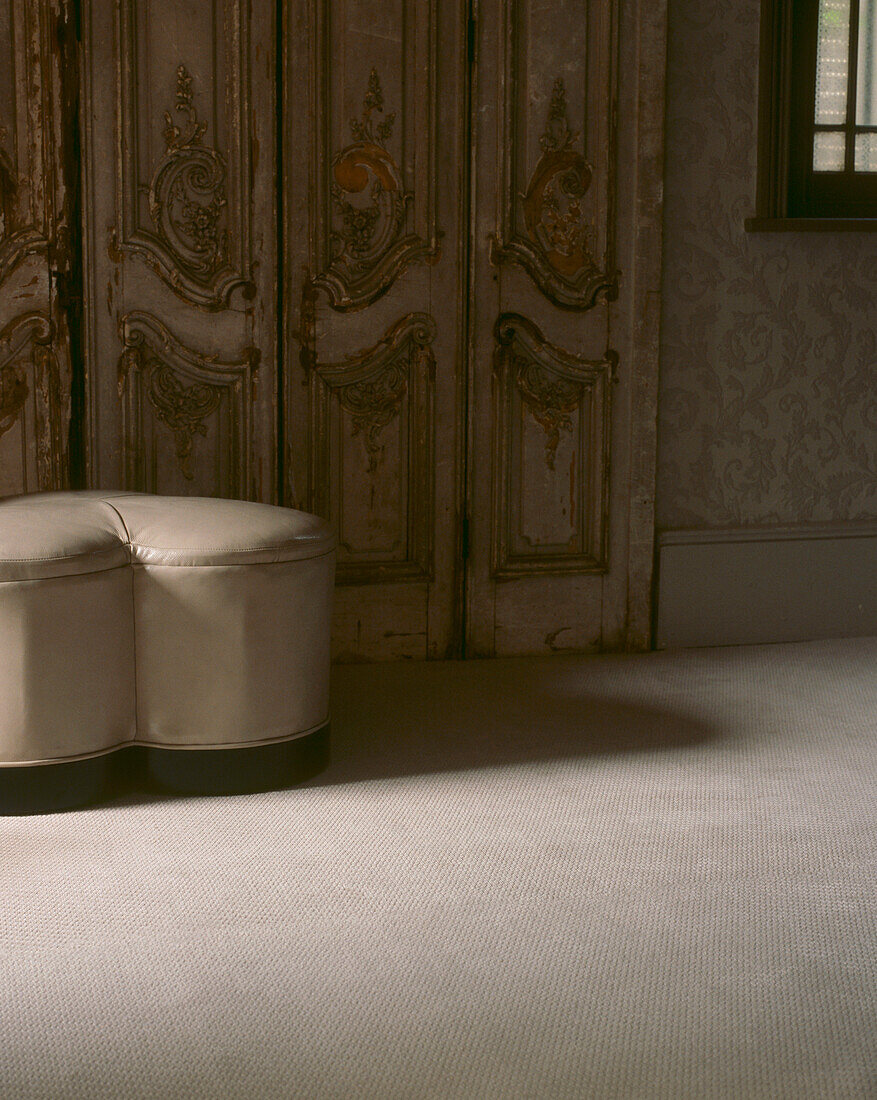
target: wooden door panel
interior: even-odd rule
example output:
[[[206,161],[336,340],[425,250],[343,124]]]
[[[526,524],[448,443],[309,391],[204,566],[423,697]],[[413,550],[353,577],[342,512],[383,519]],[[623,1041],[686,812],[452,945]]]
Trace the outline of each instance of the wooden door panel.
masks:
[[[340,535],[334,640],[336,655],[354,659],[445,655],[453,649],[458,627],[460,578],[455,557],[461,486],[465,249],[464,132],[460,127],[465,83],[465,11],[462,2],[404,0],[312,0],[287,10],[285,71],[284,242],[286,345],[287,502],[330,518]]]
[[[618,359],[612,350],[596,361],[574,356],[547,343],[536,325],[517,314],[502,314],[495,327],[494,378],[494,440],[492,463],[495,478],[492,569],[494,578],[510,579],[527,575],[600,574],[607,570],[611,391]]]
[[[432,351],[437,325],[428,313],[406,315],[375,348],[336,364],[316,362],[310,373],[310,396],[314,511],[331,519],[339,538],[337,578],[340,583],[380,583],[397,579],[429,582],[433,576],[432,515],[434,478],[434,416],[435,362]]]
[[[326,292],[333,309],[354,310],[366,306],[391,287],[409,264],[437,259],[437,181],[433,169],[436,150],[438,104],[436,63],[438,0],[413,3],[408,0],[333,0],[310,4],[312,32],[311,95],[314,117],[323,121],[311,138],[313,182],[313,284]]]
[[[257,13],[243,0],[184,5],[167,0],[127,0],[111,5],[94,2],[84,4],[86,305],[91,438],[89,479],[92,484],[170,493],[276,500],[276,298],[275,53],[273,6],[260,7]]]
[[[325,515],[340,533],[334,653],[350,659],[445,656],[459,653],[463,634],[470,654],[551,652],[647,645],[652,533],[665,0],[305,0],[279,5],[227,0],[181,6],[173,0],[82,0],[86,427],[88,483],[99,486],[274,500]],[[0,276],[20,279],[0,304],[0,486],[62,483],[70,387],[64,319],[41,251],[61,254],[47,221],[24,218],[19,176],[41,179],[39,168],[10,169],[10,157],[38,156],[33,114],[22,113],[8,69],[0,73],[0,107],[19,120],[14,143],[0,132]],[[51,5],[10,0],[0,18],[42,19]],[[53,208],[29,195],[29,211]]]
[[[10,0],[0,5],[0,496],[69,486],[69,438],[72,371],[67,321],[58,290],[59,279],[68,275],[70,262],[63,152],[62,36],[69,11],[64,3],[33,0]]]
[[[652,151],[660,145],[660,120],[641,111],[641,97],[663,95],[663,54],[653,46],[641,62],[637,52],[642,20],[637,3],[614,0],[479,0],[472,122],[474,149],[474,274],[471,312],[469,463],[470,550],[467,589],[467,652],[481,655],[610,649],[643,643],[630,629],[631,616],[648,621],[648,592],[641,586],[633,598],[627,583],[630,570],[651,569],[643,531],[652,529],[648,507],[633,507],[654,476],[653,406],[632,404],[635,390],[651,393],[655,362],[641,353],[656,337],[656,316],[642,325],[636,292],[644,278],[659,283],[659,253],[643,248],[633,229],[644,208],[653,216],[661,182]],[[641,481],[629,489],[633,450],[637,452]],[[620,48],[624,31],[635,45]],[[638,323],[637,345],[630,334]]]
[[[616,183],[614,108],[616,95],[616,6],[604,0],[555,0],[551,4],[526,0],[480,4],[479,21],[484,51],[491,50],[500,84],[496,118],[499,163],[497,232],[489,238],[489,259],[494,266],[513,264],[523,268],[547,300],[566,309],[588,310],[599,298],[617,294],[618,273],[615,264],[613,211]],[[494,175],[492,163],[480,160],[478,170]]]

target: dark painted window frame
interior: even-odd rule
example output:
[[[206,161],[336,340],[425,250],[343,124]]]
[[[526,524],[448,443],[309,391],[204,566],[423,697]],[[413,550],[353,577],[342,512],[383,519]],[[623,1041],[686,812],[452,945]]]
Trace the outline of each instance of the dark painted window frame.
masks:
[[[759,86],[758,161],[756,216],[746,220],[746,228],[753,231],[850,230],[877,231],[877,173],[853,173],[850,158],[844,173],[813,173],[812,165],[818,0],[762,0]]]

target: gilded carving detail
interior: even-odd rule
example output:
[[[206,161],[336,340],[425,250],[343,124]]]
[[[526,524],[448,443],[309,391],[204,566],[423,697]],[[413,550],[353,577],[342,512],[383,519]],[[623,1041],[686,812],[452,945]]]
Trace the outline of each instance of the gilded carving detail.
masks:
[[[399,414],[407,388],[407,355],[402,362],[399,358],[385,365],[381,373],[376,377],[347,385],[338,389],[341,406],[351,415],[354,435],[362,434],[368,457],[368,472],[375,473],[381,449],[379,438],[382,431]]]
[[[176,457],[181,471],[188,480],[194,479],[193,454],[193,441],[195,434],[206,436],[207,428],[204,422],[219,406],[222,394],[216,388],[202,383],[196,383],[186,386],[180,382],[170,367],[156,360],[153,364],[146,390],[147,395],[158,417],[174,433]]]
[[[68,488],[67,439],[69,427],[69,377],[62,370],[56,350],[59,342],[59,333],[46,315],[33,312],[18,316],[0,332],[0,438],[23,418],[26,404],[33,418],[28,427],[28,450],[36,462],[36,487],[43,491]],[[29,488],[26,474],[20,491],[32,491],[33,485]]]
[[[201,356],[177,341],[167,328],[149,314],[133,311],[120,320],[120,334],[123,345],[118,367],[119,396],[123,399],[123,435],[126,458],[126,487],[146,491],[163,491],[156,479],[155,452],[160,445],[155,437],[168,429],[173,439],[176,464],[187,481],[194,481],[199,488],[211,486],[210,458],[230,433],[234,442],[226,456],[233,463],[227,479],[210,491],[236,497],[247,490],[247,423],[250,415],[251,383],[258,366],[258,349],[250,348],[241,362],[219,362],[217,355]],[[198,438],[215,432],[217,437],[205,446],[206,467],[197,469]]]
[[[607,567],[611,385],[618,366],[618,352],[608,348],[600,359],[588,359],[549,342],[535,324],[520,314],[508,313],[499,316],[494,328],[494,501],[492,566],[493,576],[521,576],[542,573],[604,572]],[[539,470],[541,458],[525,446],[526,421],[531,416],[545,433],[544,461],[548,472]],[[539,502],[539,517],[534,528],[532,510],[528,521],[526,501]],[[557,449],[564,438],[571,440],[560,463],[557,459]],[[543,503],[535,494],[549,492]]]
[[[126,348],[120,361],[120,390],[124,387],[133,368],[140,372],[143,380],[143,390],[158,419],[169,428],[174,437],[176,459],[183,476],[188,480],[194,480],[194,436],[207,436],[206,419],[216,411],[223,395],[220,388],[201,382],[185,385],[172,367],[144,345],[141,338],[134,345]]]
[[[580,407],[584,389],[581,384],[552,374],[536,362],[523,356],[514,356],[513,361],[516,383],[524,403],[546,434],[545,458],[548,468],[554,471],[556,453],[562,431],[572,434],[573,428],[572,414]]]
[[[573,279],[586,268],[595,267],[591,254],[593,231],[587,223],[582,201],[591,183],[594,168],[572,147],[578,136],[569,127],[565,86],[561,77],[554,82],[546,129],[539,139],[543,152],[530,180],[523,202],[525,221],[530,239],[542,249],[549,263],[562,275]]]
[[[402,320],[375,348],[349,359],[349,380],[345,381],[343,367],[327,368],[337,376],[334,385],[342,408],[351,415],[354,436],[361,434],[368,457],[368,472],[376,472],[381,449],[379,438],[383,430],[399,415],[408,387],[408,382],[413,360],[425,359],[426,374],[432,373],[433,361],[430,345],[435,335],[434,321],[425,314],[414,314]]]
[[[375,116],[384,114],[384,99],[378,72],[372,69],[360,119],[351,119],[350,126],[354,141],[339,152],[333,162],[333,180],[331,192],[336,215],[336,225],[331,234],[336,250],[330,267],[345,281],[355,281],[381,260],[397,240],[404,225],[406,204],[412,197],[405,193],[399,167],[386,147],[391,137],[396,115],[392,111],[379,121]]]
[[[180,117],[180,125],[176,124],[170,111],[165,112],[164,136],[166,152],[154,175],[149,192],[150,215],[158,235],[183,270],[196,281],[207,284],[226,261],[226,235],[221,223],[226,200],[225,190],[226,164],[222,154],[202,143],[207,127],[205,122],[199,122],[193,99],[192,78],[185,66],[181,64],[177,70],[176,99],[174,109]]]
[[[343,584],[432,577],[432,548],[434,481],[435,476],[433,398],[435,383],[435,361],[432,346],[437,330],[431,315],[417,311],[401,317],[375,345],[328,364],[309,359],[311,465],[308,510],[331,518],[339,534],[338,581]],[[373,545],[361,543],[362,519],[367,518],[374,535],[381,531],[383,552],[376,558]],[[361,440],[364,455],[344,446],[343,435]],[[387,446],[383,435],[392,424],[392,441],[399,446]],[[364,497],[361,492],[364,476],[371,489]],[[391,516],[386,505],[387,498],[396,498]],[[375,497],[383,497],[386,503],[375,508]]]
[[[584,135],[571,126],[565,80],[559,76],[553,81],[546,118],[539,136],[540,156],[531,171],[524,168],[520,151],[524,141],[523,131],[531,126],[531,76],[514,43],[508,55],[504,129],[501,153],[503,164],[502,194],[497,234],[489,240],[491,264],[517,263],[529,274],[542,294],[560,308],[583,311],[593,308],[601,295],[610,300],[618,294],[618,272],[614,268],[615,153],[610,95],[605,102],[606,117],[591,120],[592,136],[586,147],[595,159],[593,164],[582,150]],[[597,70],[607,65],[607,57],[592,59]],[[585,94],[589,101],[595,90],[588,79]]]

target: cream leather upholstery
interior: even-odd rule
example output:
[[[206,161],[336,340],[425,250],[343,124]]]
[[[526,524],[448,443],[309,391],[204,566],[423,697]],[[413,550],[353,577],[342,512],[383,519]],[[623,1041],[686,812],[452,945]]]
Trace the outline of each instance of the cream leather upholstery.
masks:
[[[303,513],[256,504],[219,500],[177,498],[137,497],[114,501],[128,529],[134,563],[134,612],[137,660],[137,739],[146,744],[197,747],[254,744],[295,736],[325,724],[328,718],[329,634],[335,540],[323,521]]]
[[[302,512],[240,501],[163,497],[119,492],[43,493],[0,502],[0,769],[75,761],[133,744],[183,750],[244,748],[305,736],[328,722],[329,639],[336,539],[323,521]]]
[[[35,507],[35,497],[0,501],[0,765],[40,763],[98,754],[135,737],[133,622],[132,618],[133,576],[123,527],[114,511],[98,500],[84,507],[74,498],[53,494]]]

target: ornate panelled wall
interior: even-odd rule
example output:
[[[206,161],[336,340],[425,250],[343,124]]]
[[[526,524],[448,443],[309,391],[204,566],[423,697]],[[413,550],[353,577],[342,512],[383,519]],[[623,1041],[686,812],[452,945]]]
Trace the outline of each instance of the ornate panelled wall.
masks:
[[[329,517],[339,534],[334,653],[350,660],[643,647],[649,639],[660,250],[665,0],[214,0],[184,5],[172,0],[79,0],[78,113],[65,101],[67,128],[81,138],[82,327],[75,326],[73,384],[65,325],[77,302],[56,305],[65,196],[49,153],[54,106],[53,4],[4,0],[10,66],[0,72],[0,275],[14,268],[23,290],[3,294],[0,438],[7,492],[65,483],[70,407],[85,485],[281,502]],[[47,181],[45,194],[20,183],[24,178]]]
[[[660,262],[661,151],[665,10],[662,3],[542,3],[484,0],[479,5],[478,54],[473,95],[473,276],[470,317],[469,494],[472,524],[467,600],[469,648],[476,653],[524,653],[633,647],[647,645],[652,531],[654,419]]]
[[[331,518],[340,536],[334,640],[337,654],[349,657],[445,656],[455,651],[461,628],[460,537],[463,502],[464,397],[467,254],[467,6],[454,0],[314,0],[288,6],[285,29],[284,240],[285,259],[287,500]]]
[[[611,345],[610,303],[619,293],[614,208],[617,195],[616,133],[613,124],[617,104],[618,46],[617,8],[613,4],[549,5],[512,2],[481,5],[480,57],[475,86],[475,236],[472,323],[475,361],[491,368],[474,371],[471,381],[471,449],[485,458],[470,469],[474,524],[469,592],[471,645],[478,652],[598,647],[602,636],[603,578],[608,570],[609,454],[619,352]]]
[[[59,0],[12,0],[0,6],[0,496],[66,487],[68,476],[68,437],[71,403],[71,362],[67,307],[71,264],[68,181],[63,174],[65,88],[62,77],[64,51],[70,30],[68,7]]]
[[[348,0],[292,5],[286,24],[284,139],[287,499],[331,517],[341,535],[336,650],[346,656],[432,656],[456,652],[464,638],[467,654],[544,652],[647,645],[651,561],[660,202],[664,6],[594,0],[441,2]]]
[[[125,0],[112,4],[93,1],[82,4],[86,346],[88,410],[88,482],[97,486],[123,486],[155,492],[276,500],[276,189],[274,4],[227,0],[182,5],[171,0]]]

